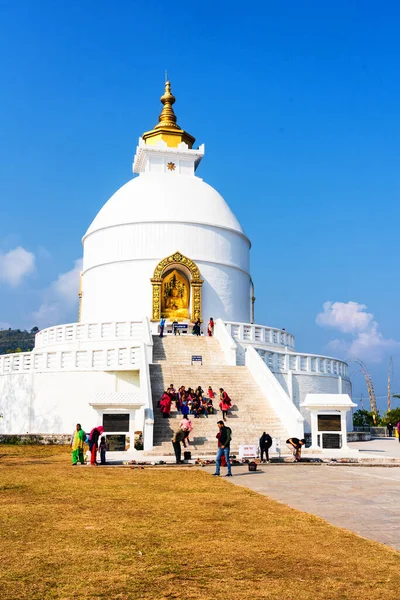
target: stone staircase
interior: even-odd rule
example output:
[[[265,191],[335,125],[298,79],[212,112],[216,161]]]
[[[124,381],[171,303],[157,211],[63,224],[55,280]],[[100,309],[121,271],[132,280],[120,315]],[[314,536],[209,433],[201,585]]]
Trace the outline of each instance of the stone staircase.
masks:
[[[219,387],[225,388],[232,400],[232,409],[229,414],[227,424],[232,430],[232,452],[237,454],[239,444],[257,443],[263,431],[267,431],[273,437],[279,437],[283,443],[289,436],[281,422],[270,407],[264,395],[245,366],[228,366],[218,341],[215,337],[197,337],[182,335],[161,337],[153,336],[153,363],[150,367],[151,385],[155,420],[154,427],[154,446],[151,455],[173,455],[171,440],[174,430],[178,428],[181,414],[177,412],[173,403],[170,419],[163,419],[157,404],[164,390],[172,383],[176,389],[181,385],[189,386],[195,389],[199,384],[205,391],[210,384],[216,394],[214,401],[215,414],[195,419],[192,415],[190,417],[194,426],[189,438],[192,457],[208,454],[215,454],[217,447],[216,435],[218,431],[217,423],[222,417],[219,407]],[[203,355],[203,365],[191,364],[191,355]]]

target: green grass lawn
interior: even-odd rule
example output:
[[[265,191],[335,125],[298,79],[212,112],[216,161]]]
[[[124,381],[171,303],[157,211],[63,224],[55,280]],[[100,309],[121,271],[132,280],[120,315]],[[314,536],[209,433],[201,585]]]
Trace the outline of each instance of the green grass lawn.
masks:
[[[41,599],[158,599],[185,599],[240,600],[264,598],[277,600],[350,599],[393,599],[398,597],[400,585],[400,554],[384,546],[328,524],[320,518],[296,511],[267,498],[196,469],[154,469],[70,467],[70,454],[65,448],[32,446],[28,447],[0,446],[0,499],[1,543],[0,600]]]

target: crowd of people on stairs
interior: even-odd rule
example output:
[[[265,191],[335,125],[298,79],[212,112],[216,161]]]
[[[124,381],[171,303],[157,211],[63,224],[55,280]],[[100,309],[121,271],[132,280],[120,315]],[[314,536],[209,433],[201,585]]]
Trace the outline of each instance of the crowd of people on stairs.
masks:
[[[216,413],[213,402],[215,393],[210,385],[205,393],[200,385],[194,389],[190,387],[186,388],[182,385],[177,391],[172,383],[164,392],[159,402],[159,406],[163,418],[170,418],[173,402],[175,405],[176,411],[181,413],[184,416],[193,415],[194,419],[202,417],[206,418]],[[225,422],[228,414],[232,407],[232,403],[226,391],[220,387],[219,392],[220,402],[218,404]]]

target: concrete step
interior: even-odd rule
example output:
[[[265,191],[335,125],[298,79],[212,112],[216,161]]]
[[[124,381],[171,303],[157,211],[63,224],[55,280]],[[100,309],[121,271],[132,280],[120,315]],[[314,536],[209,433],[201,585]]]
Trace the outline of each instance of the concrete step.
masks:
[[[181,415],[173,408],[169,419],[163,419],[157,405],[164,390],[173,382],[176,389],[181,385],[196,387],[200,384],[205,391],[210,384],[217,396],[213,400],[216,412],[208,418],[203,417],[196,419],[190,415],[194,428],[190,435],[191,443],[190,449],[199,454],[215,454],[216,448],[217,422],[223,414],[218,410],[219,398],[218,391],[220,387],[224,388],[231,398],[233,406],[227,421],[233,432],[233,448],[236,453],[238,445],[256,442],[264,430],[268,431],[272,437],[277,437],[284,441],[288,435],[246,367],[226,365],[224,355],[216,338],[182,338],[162,338],[154,337],[154,362],[150,367],[150,372],[155,421],[154,428],[154,453],[160,452],[173,454],[171,439],[173,433],[179,426]],[[188,364],[192,354],[202,354],[204,361],[204,365]]]

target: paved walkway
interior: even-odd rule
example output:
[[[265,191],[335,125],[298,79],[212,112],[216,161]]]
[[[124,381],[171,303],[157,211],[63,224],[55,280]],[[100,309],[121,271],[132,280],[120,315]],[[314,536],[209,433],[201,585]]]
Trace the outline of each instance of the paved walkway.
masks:
[[[359,460],[375,458],[382,460],[393,458],[400,458],[400,444],[396,438],[381,438],[372,440],[368,442],[356,442],[348,444],[351,450],[360,450],[355,454],[351,451],[348,456]],[[175,460],[172,451],[172,443],[171,446],[171,454],[167,456],[161,455],[147,455],[142,452],[138,452],[132,449],[126,452],[107,452],[107,461],[112,463],[117,462],[133,460],[146,461],[156,461],[163,460],[167,462],[174,462]],[[309,457],[313,456],[327,461],[330,457],[341,458],[338,454],[333,451],[331,453],[317,454],[313,455],[308,452],[303,455]],[[292,455],[285,445],[282,449],[282,455],[288,457]],[[202,458],[208,458],[215,459],[216,447],[214,453]],[[188,448],[192,450],[192,458],[196,459],[198,455],[192,448]],[[276,458],[277,454],[271,453],[271,458]]]
[[[397,438],[376,438],[366,442],[355,442],[349,443],[350,449],[359,449],[359,458],[361,459],[368,455],[374,456],[378,458],[393,457],[400,457],[400,444]]]
[[[390,545],[400,551],[400,467],[376,467],[342,466],[295,464],[291,465],[260,465],[260,470],[251,474],[246,467],[233,467],[234,476],[226,480],[233,484],[249,488],[296,509],[322,517],[332,524],[352,531],[364,537]],[[211,467],[206,467],[209,473],[215,470]],[[227,469],[221,469],[222,474]]]

